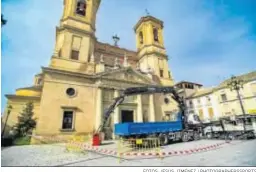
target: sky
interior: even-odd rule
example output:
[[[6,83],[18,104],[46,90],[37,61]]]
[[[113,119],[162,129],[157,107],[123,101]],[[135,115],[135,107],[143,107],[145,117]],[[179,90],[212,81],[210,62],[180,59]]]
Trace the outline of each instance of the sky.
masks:
[[[183,80],[200,83],[207,87],[210,86],[215,86],[232,75],[240,75],[251,71],[256,70],[256,0],[250,0],[153,0],[102,0],[97,16],[96,27],[96,36],[100,42],[104,42],[113,44],[112,36],[116,34],[120,37],[119,46],[136,51],[135,40],[135,36],[133,28],[140,18],[146,15],[145,8],[153,16],[164,22],[164,42],[169,58],[169,66],[176,82]],[[2,27],[1,40],[2,47],[1,66],[1,110],[3,111],[6,101],[5,94],[14,94],[16,89],[33,85],[33,76],[40,72],[42,66],[48,66],[52,55],[55,43],[55,32],[62,15],[63,5],[63,0],[2,0],[2,12],[8,21],[6,25]]]

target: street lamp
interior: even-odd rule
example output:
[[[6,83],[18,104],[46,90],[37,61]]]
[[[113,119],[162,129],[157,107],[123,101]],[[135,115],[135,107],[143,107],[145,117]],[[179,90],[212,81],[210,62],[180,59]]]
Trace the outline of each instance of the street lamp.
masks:
[[[12,109],[12,106],[10,105],[8,105],[7,110],[7,115],[5,123],[3,130],[1,134],[1,137],[3,137],[7,123],[10,113]]]
[[[237,94],[237,98],[238,97],[242,112],[244,116],[244,121],[243,119],[244,125],[244,131],[246,130],[245,125],[245,112],[242,100],[240,94],[239,90],[243,88],[243,85],[244,81],[240,79],[239,80],[236,76],[232,76],[231,79],[227,85],[230,89],[231,91],[235,90]]]

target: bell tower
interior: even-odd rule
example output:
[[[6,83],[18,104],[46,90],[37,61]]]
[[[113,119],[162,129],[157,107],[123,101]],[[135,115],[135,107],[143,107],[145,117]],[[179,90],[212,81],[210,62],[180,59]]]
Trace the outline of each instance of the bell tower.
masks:
[[[135,26],[134,29],[136,36],[136,45],[138,53],[139,59],[139,64],[141,69],[146,69],[146,70],[150,69],[153,73],[153,74],[158,76],[161,81],[161,84],[166,85],[173,85],[173,81],[170,70],[168,66],[168,57],[164,46],[163,33],[163,22],[160,20],[148,14],[147,16],[141,18]]]
[[[62,17],[60,21],[60,25],[56,29],[56,42],[53,55],[50,66],[53,67],[58,67],[67,69],[72,68],[79,67],[78,63],[89,63],[91,57],[94,50],[94,46],[96,41],[95,33],[96,29],[95,26],[96,20],[96,16],[101,0],[64,0],[64,8]]]

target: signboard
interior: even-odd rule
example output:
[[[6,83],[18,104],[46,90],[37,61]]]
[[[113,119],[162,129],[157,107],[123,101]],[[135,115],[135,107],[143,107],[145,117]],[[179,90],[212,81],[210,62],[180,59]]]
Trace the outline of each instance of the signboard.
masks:
[[[256,114],[256,109],[249,109],[248,112],[250,114]]]
[[[136,144],[142,144],[143,143],[142,139],[136,139]]]

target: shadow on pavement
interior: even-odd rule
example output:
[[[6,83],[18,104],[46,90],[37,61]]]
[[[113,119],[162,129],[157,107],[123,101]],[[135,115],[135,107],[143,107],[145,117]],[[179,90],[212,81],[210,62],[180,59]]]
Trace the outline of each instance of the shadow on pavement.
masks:
[[[114,142],[104,142],[100,144],[104,146],[105,145],[111,145],[116,143]]]

